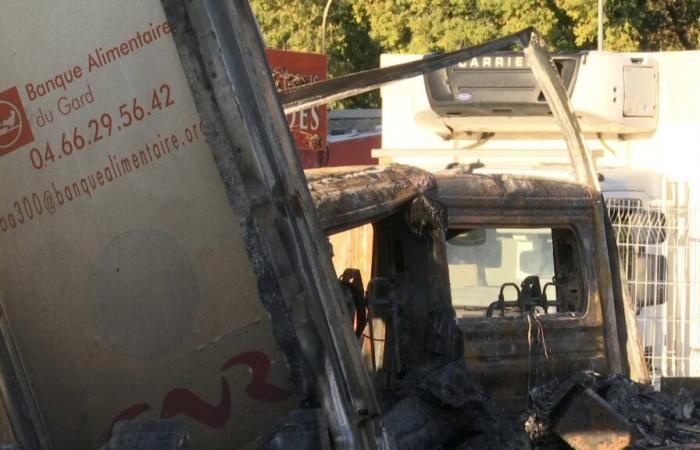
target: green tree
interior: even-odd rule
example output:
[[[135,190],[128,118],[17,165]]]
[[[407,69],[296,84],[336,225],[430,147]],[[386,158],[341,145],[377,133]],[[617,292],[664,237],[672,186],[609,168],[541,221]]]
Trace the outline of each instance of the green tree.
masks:
[[[597,2],[593,0],[407,0],[361,0],[353,3],[356,14],[361,13],[370,20],[370,35],[379,42],[383,50],[417,52],[454,50],[461,45],[471,45],[531,26],[538,28],[552,48],[562,50],[591,49],[596,47],[597,31]],[[692,49],[700,47],[700,0],[606,0],[605,49],[623,51]]]
[[[605,7],[605,49],[624,51],[685,50],[700,48],[700,1],[696,0],[608,0]],[[571,16],[575,23],[576,46],[581,47],[590,47],[595,45],[597,9],[596,2],[581,0],[556,0],[560,5]]]
[[[371,26],[370,35],[378,41],[384,50],[421,53],[432,51],[450,51],[461,47],[474,45],[531,26],[538,28],[551,43],[560,43],[569,37],[560,29],[558,17],[565,18],[548,0],[468,0],[396,1],[387,0],[383,1],[356,1],[354,8],[357,14],[362,13],[369,18]]]

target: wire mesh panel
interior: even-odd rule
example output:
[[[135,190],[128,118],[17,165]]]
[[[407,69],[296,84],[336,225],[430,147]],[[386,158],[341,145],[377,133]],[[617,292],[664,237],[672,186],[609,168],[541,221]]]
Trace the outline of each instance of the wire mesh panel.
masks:
[[[661,376],[700,376],[700,287],[700,240],[698,236],[700,221],[697,209],[690,208],[685,202],[665,202],[659,205],[650,206],[637,199],[610,198],[606,200],[619,250],[621,266],[627,275],[627,284],[635,304],[640,332],[653,384],[658,386]]]

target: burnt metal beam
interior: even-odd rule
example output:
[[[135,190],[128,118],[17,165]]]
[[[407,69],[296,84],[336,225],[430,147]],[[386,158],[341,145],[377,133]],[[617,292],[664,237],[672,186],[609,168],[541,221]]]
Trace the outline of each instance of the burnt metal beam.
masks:
[[[549,53],[546,48],[546,44],[538,32],[534,31],[530,36],[530,40],[524,51],[536,80],[545,97],[552,113],[563,134],[577,181],[588,186],[599,192],[600,188],[590,154],[586,148],[581,128],[558,72]]]
[[[335,275],[324,233],[317,219],[291,134],[271,77],[264,51],[264,44],[249,2],[236,0],[205,0],[194,2],[162,0],[169,23],[176,24],[173,35],[200,117],[211,129],[207,139],[233,211],[240,217],[249,253],[258,277],[261,301],[271,314],[277,340],[290,366],[299,368],[295,386],[304,393],[308,384],[314,392],[306,397],[324,412],[335,449],[379,449],[388,445],[378,417],[379,409],[370,377],[364,366],[352,326],[337,326],[348,321],[342,309],[343,293]]]
[[[298,87],[281,92],[280,97],[286,114],[314,106],[346,98],[374,90],[388,83],[407,79],[445,68],[486,53],[506,49],[514,45],[518,45],[524,48],[529,44],[534,28],[530,27],[520,31],[485,43],[448,53],[430,55],[421,60],[410,62],[389,67],[373,69]]]

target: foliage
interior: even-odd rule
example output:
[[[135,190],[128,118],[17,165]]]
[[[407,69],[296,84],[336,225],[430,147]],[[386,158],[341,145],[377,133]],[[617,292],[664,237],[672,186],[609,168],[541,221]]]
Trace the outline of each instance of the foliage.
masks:
[[[608,0],[605,6],[606,19],[605,24],[605,42],[607,50],[630,51],[677,50],[700,48],[700,1],[696,0]],[[592,47],[596,41],[597,2],[581,0],[556,0],[558,5],[569,14],[574,21],[576,38],[574,43],[575,47]]]

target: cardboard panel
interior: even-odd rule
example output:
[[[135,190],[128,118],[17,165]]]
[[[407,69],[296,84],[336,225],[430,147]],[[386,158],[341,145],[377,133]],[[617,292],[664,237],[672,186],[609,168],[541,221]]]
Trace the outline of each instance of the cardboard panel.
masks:
[[[158,0],[119,2],[84,0],[34,1],[9,0],[0,9],[0,178],[5,183],[0,191],[0,300],[49,436],[56,449],[92,448],[104,441],[115,418],[181,417],[192,431],[196,448],[232,448],[250,441],[291,403],[287,372],[272,335],[269,316],[258,300],[257,283],[240,230],[205,139],[207,127],[198,117],[162,8]]]

